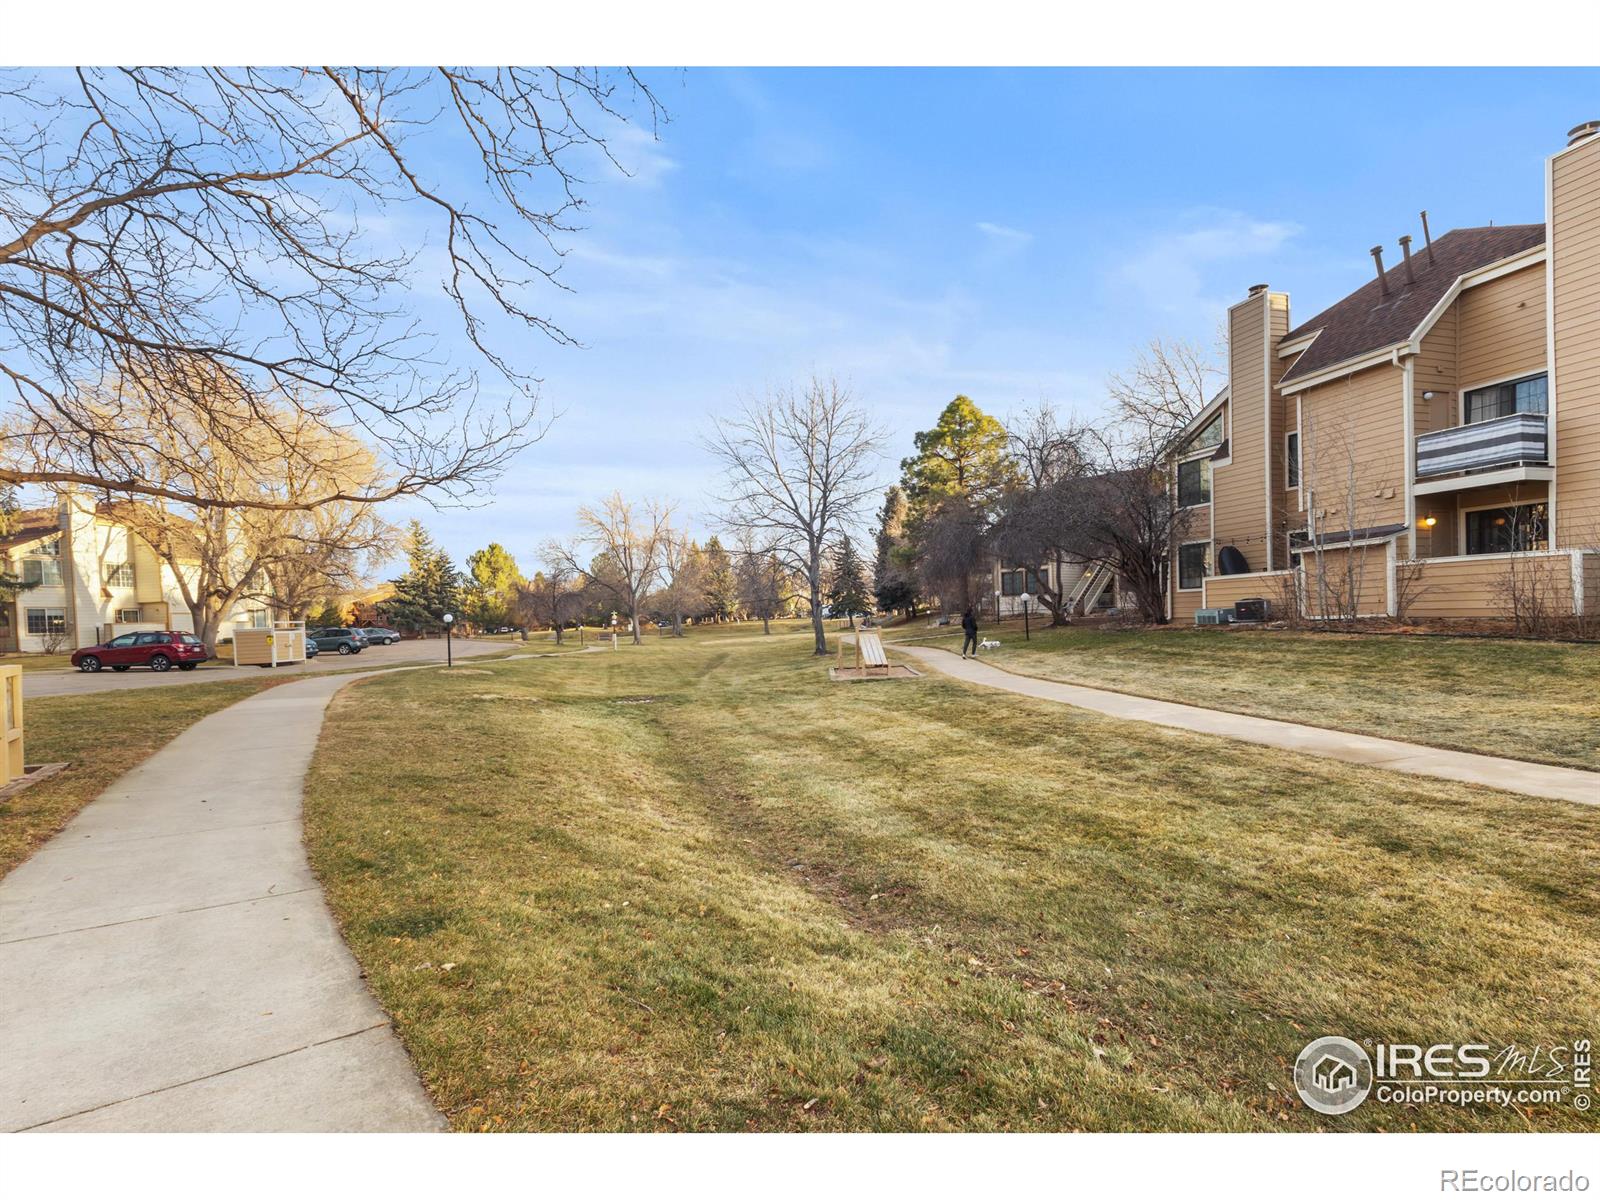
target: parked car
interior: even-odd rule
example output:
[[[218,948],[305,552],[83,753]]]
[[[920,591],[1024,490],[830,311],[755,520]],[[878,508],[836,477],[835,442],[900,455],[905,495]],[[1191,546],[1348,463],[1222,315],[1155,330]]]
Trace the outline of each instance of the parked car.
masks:
[[[397,630],[379,627],[366,627],[358,630],[371,644],[378,644],[387,645],[396,643],[401,640],[401,635]]]
[[[308,634],[305,641],[305,656],[308,660],[316,657],[319,652],[318,647],[314,639]]]
[[[96,672],[108,667],[117,672],[124,672],[135,666],[147,666],[156,672],[165,672],[175,666],[184,671],[193,670],[210,657],[203,642],[193,634],[173,631],[151,632],[147,631],[120,635],[103,644],[75,650],[71,657],[72,665],[85,672]]]
[[[308,644],[315,643],[319,651],[333,650],[343,655],[356,654],[366,647],[367,641],[357,629],[339,627],[328,627],[309,631],[307,635]]]

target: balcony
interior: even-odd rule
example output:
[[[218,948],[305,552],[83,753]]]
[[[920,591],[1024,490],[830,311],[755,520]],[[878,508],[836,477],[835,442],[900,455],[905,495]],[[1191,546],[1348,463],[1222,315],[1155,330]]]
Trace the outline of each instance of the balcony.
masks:
[[[1514,479],[1547,479],[1552,476],[1548,463],[1547,415],[1542,413],[1517,413],[1505,417],[1434,431],[1416,437],[1416,477],[1419,482],[1414,491],[1419,494],[1493,482],[1508,482]],[[1439,477],[1474,472],[1469,478],[1448,480]]]

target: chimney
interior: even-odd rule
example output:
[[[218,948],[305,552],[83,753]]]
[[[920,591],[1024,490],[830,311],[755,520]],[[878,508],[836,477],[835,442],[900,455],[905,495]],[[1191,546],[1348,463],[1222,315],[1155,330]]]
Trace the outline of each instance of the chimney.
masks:
[[[1389,290],[1386,279],[1382,259],[1382,245],[1371,248],[1370,252],[1375,261],[1378,281],[1380,286],[1380,294],[1386,298],[1389,294]]]
[[[1420,214],[1426,245],[1426,249],[1430,266],[1434,265],[1435,261],[1428,221],[1428,215],[1427,210],[1422,210]]]
[[[1410,250],[1412,239],[1410,235],[1403,235],[1398,240],[1403,253],[1406,280],[1408,285],[1415,283]]]
[[[1250,286],[1248,294],[1251,298],[1259,295],[1267,290],[1269,286],[1266,282]]]
[[[1586,138],[1600,133],[1600,120],[1591,120],[1577,125],[1568,132],[1568,139],[1567,146],[1571,146]]]

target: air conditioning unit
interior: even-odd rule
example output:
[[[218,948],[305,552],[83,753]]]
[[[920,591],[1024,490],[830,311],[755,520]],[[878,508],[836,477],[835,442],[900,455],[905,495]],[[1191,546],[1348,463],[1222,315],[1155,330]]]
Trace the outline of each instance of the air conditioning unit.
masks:
[[[1232,623],[1235,619],[1234,612],[1232,608],[1218,608],[1214,609],[1201,609],[1196,612],[1195,621],[1197,625],[1223,625]]]
[[[1241,599],[1236,602],[1233,608],[1233,620],[1240,622],[1263,622],[1269,619],[1270,613],[1270,602],[1263,597]]]

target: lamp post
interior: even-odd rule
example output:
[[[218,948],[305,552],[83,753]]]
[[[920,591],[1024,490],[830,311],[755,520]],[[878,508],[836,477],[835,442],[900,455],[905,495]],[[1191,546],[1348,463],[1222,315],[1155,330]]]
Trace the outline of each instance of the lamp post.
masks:
[[[447,652],[447,667],[453,665],[452,641],[451,636],[454,618],[453,614],[446,612],[443,616],[443,620],[446,632]]]
[[[1025,640],[1031,640],[1031,634],[1029,622],[1029,605],[1031,598],[1028,592],[1023,592],[1019,598],[1023,609],[1025,633]]]
[[[995,620],[997,627],[1000,623],[1002,618],[1001,604],[1002,598],[1002,594],[1000,590],[994,591],[994,602]]]

